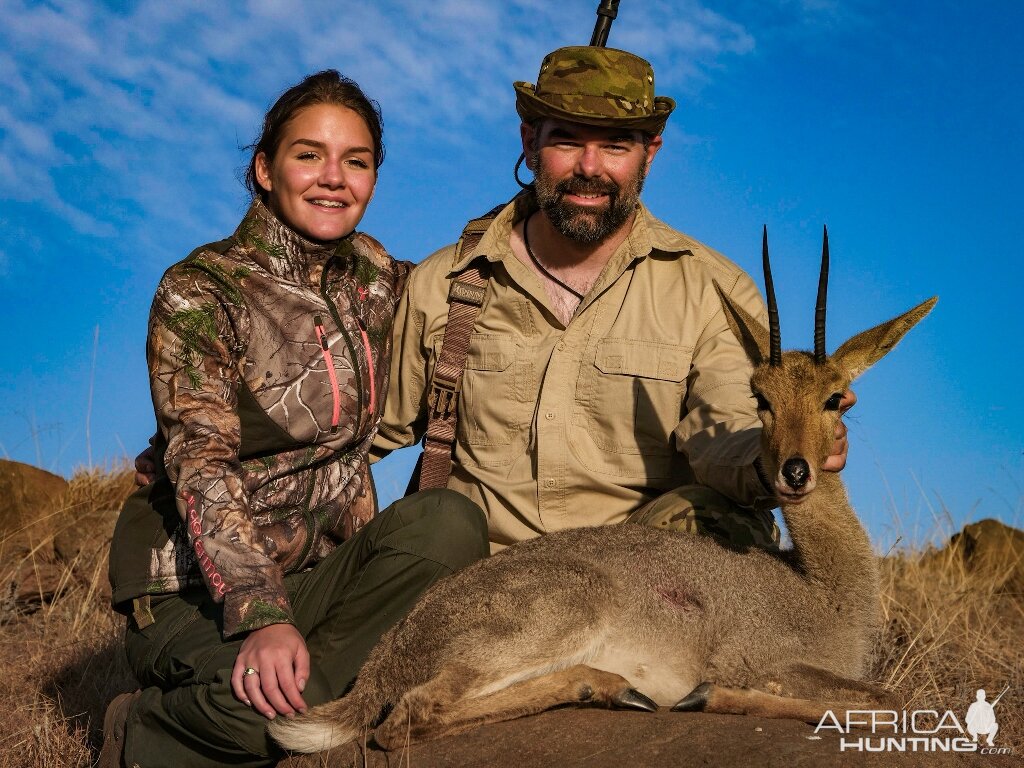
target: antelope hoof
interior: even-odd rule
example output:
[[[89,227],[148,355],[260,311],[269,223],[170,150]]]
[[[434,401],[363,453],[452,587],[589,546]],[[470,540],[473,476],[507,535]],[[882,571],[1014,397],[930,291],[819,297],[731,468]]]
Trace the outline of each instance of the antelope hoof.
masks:
[[[658,705],[651,699],[645,695],[634,689],[630,688],[622,691],[614,695],[611,700],[612,705],[617,708],[626,709],[632,709],[641,711],[654,712],[658,711]]]
[[[702,711],[706,708],[709,698],[710,693],[713,687],[711,683],[705,682],[700,685],[672,707],[670,711]]]

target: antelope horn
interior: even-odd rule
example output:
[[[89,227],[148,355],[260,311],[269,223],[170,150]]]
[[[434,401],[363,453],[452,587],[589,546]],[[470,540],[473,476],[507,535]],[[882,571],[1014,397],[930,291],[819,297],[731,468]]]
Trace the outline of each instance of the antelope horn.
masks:
[[[772,277],[769,259],[767,236],[767,228],[765,224],[763,231],[763,243],[762,248],[763,268],[765,283],[769,324],[770,347],[769,366],[781,366],[781,336],[778,310]]]
[[[829,266],[829,251],[827,226],[824,227],[822,257],[815,314],[814,349],[814,359],[816,364],[824,364],[826,357],[826,343],[825,336],[827,289]]]

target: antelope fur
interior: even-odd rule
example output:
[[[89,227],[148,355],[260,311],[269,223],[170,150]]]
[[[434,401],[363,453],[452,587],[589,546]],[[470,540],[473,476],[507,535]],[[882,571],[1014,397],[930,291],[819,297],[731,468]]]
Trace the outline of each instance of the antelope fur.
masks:
[[[794,546],[783,552],[729,549],[709,538],[630,524],[555,532],[509,548],[435,584],[371,652],[350,694],[293,719],[278,719],[269,725],[271,736],[287,749],[312,753],[370,737],[387,750],[569,703],[649,709],[656,706],[817,721],[827,709],[864,709],[891,703],[888,692],[863,681],[872,642],[880,623],[878,563],[866,533],[850,505],[839,474],[817,471],[829,453],[839,412],[823,405],[887,352],[933,307],[936,298],[854,337],[818,364],[813,353],[789,351],[773,366],[769,332],[719,289],[727,322],[754,365],[751,386],[771,407],[762,411],[762,461],[779,492],[791,492],[781,468],[793,456],[803,457],[811,470],[801,497],[783,494],[782,512]]]

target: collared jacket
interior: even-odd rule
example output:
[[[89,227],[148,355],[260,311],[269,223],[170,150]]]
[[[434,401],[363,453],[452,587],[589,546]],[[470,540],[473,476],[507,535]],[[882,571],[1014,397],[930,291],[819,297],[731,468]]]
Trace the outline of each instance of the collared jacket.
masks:
[[[204,582],[216,602],[224,602],[224,637],[293,619],[282,576],[312,566],[374,516],[377,503],[366,458],[388,386],[392,317],[410,265],[394,261],[374,239],[357,232],[328,247],[302,239],[257,200],[230,239],[199,248],[164,274],[151,309],[147,352],[152,396],[158,424],[157,453],[167,474],[132,496],[119,518],[112,545],[110,572],[115,606],[138,596],[175,592]]]
[[[532,200],[520,198],[499,213],[475,249],[456,261],[453,245],[433,254],[415,269],[396,316],[392,385],[372,454],[376,457],[421,440],[427,425],[427,388],[446,324],[448,287],[453,276],[477,257],[490,262],[486,298],[472,332],[459,402],[453,468],[448,487],[464,493],[483,507],[488,517],[493,549],[558,529],[620,522],[644,503],[673,488],[697,482],[707,485],[748,507],[769,508],[775,503],[754,466],[759,453],[760,425],[749,385],[750,364],[726,323],[715,282],[762,322],[765,308],[752,279],[724,256],[661,222],[639,205],[632,228],[566,326],[557,319],[538,275],[512,253],[509,237],[515,222],[536,209]]]

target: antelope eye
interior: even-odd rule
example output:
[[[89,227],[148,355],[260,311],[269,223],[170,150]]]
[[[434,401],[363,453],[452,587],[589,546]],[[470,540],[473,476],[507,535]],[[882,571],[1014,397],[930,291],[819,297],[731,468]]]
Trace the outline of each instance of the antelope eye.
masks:
[[[839,410],[842,397],[842,393],[835,393],[828,398],[829,399],[825,402],[824,409],[831,411]]]
[[[758,411],[771,411],[771,406],[767,399],[759,392],[754,391],[752,394],[756,401],[756,406]]]

